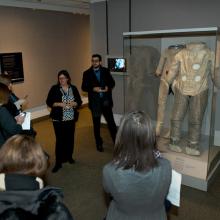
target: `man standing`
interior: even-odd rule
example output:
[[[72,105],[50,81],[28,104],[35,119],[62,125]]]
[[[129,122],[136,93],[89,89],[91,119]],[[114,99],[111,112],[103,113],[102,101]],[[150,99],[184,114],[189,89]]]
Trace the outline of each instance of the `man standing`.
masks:
[[[115,82],[107,68],[101,66],[102,58],[99,54],[93,54],[92,57],[92,66],[87,70],[83,73],[82,90],[88,93],[89,105],[92,115],[94,131],[94,134],[96,142],[96,147],[98,151],[103,152],[103,143],[102,139],[100,135],[100,125],[101,115],[103,114],[107,123],[113,142],[115,141],[116,134],[117,130],[112,111],[113,104],[112,95],[112,90],[115,85]]]

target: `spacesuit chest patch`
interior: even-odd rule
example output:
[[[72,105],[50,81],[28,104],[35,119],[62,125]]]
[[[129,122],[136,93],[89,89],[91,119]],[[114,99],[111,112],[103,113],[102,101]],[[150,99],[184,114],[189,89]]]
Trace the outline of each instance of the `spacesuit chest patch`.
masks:
[[[193,64],[192,68],[194,69],[192,70],[199,70],[200,68],[200,64]]]

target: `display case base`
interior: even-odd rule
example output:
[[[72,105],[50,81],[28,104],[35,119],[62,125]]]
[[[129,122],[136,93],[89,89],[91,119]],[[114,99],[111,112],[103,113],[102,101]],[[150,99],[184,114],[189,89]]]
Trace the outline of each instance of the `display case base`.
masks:
[[[205,191],[207,191],[209,185],[214,176],[215,172],[218,167],[220,163],[220,151],[219,147],[213,147],[208,150],[208,145],[204,144],[204,145],[200,147],[201,152],[201,156],[190,156],[184,153],[179,153],[169,150],[169,139],[165,138],[157,138],[157,144],[159,149],[164,157],[170,161],[173,169],[182,174],[182,184],[188,186]],[[202,137],[203,139],[203,143],[206,142],[206,137]],[[187,142],[182,141],[182,147]]]

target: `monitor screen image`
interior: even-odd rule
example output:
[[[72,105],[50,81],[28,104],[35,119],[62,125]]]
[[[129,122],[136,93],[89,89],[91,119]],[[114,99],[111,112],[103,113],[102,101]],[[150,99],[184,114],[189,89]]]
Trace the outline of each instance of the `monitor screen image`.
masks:
[[[22,57],[22,53],[20,52],[16,52],[14,53],[0,53],[0,72],[3,73],[7,73],[10,77],[12,81],[12,83],[17,82],[23,82],[24,80],[23,63]]]
[[[126,60],[123,58],[108,58],[108,67],[111,72],[125,72],[126,70]]]

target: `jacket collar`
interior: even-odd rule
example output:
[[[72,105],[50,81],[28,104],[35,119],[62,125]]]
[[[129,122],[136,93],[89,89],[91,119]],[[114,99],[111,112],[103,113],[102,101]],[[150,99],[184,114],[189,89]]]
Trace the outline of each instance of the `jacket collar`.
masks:
[[[42,204],[47,204],[48,207],[56,201],[59,202],[63,197],[62,191],[58,188],[52,187],[45,187],[45,188],[38,190],[24,190],[10,191],[6,191],[0,192],[0,215],[6,211],[7,210],[12,210],[21,209],[25,211],[27,211],[35,215],[37,215]]]
[[[15,191],[20,190],[35,190],[42,189],[44,185],[42,179],[38,177],[31,176],[20,174],[2,174],[4,173],[0,174],[0,191],[11,190]]]

